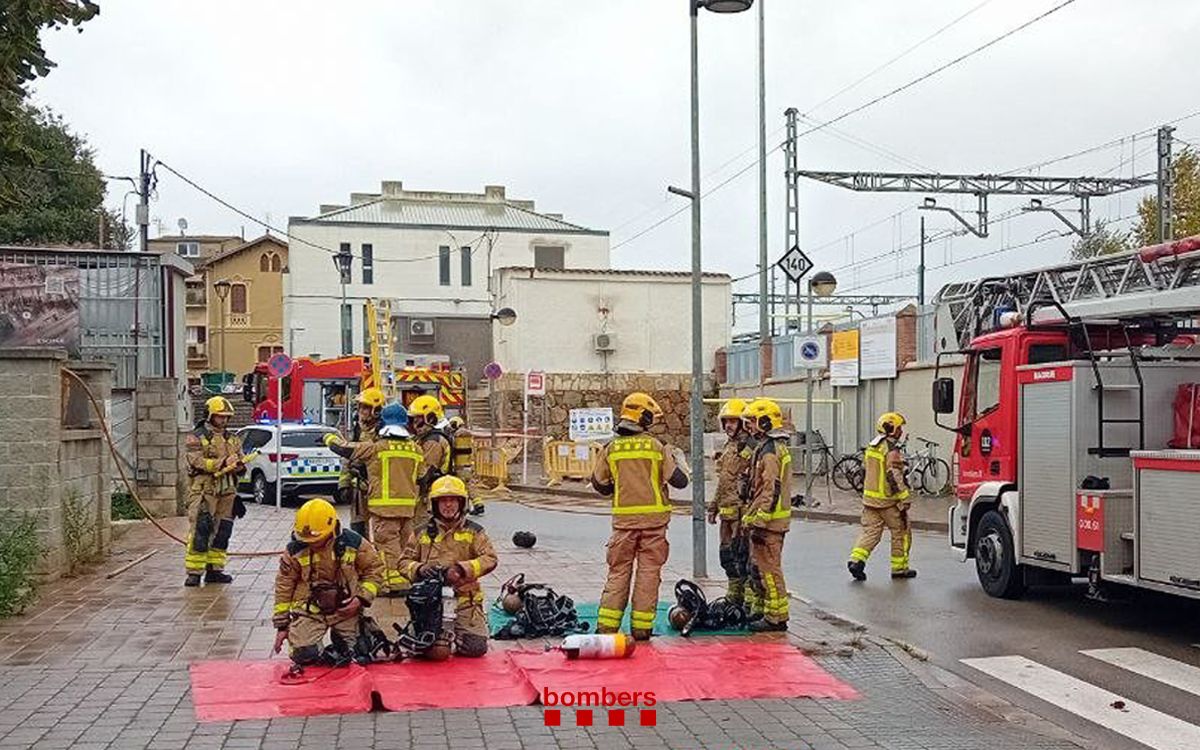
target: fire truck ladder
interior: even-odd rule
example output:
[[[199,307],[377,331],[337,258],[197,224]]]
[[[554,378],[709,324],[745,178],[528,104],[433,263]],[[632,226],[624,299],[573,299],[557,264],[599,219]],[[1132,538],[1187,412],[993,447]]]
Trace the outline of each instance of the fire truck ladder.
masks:
[[[372,335],[370,349],[370,363],[374,384],[383,390],[390,400],[397,396],[395,373],[394,348],[391,320],[391,301],[387,299],[370,299],[367,305],[367,326]]]

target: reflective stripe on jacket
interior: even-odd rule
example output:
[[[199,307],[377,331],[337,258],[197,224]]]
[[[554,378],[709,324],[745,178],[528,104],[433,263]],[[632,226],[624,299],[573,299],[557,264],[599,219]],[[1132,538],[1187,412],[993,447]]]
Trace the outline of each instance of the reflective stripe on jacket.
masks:
[[[423,564],[429,563],[445,568],[460,562],[467,578],[455,587],[455,591],[459,596],[481,590],[477,579],[495,569],[498,560],[492,544],[485,530],[478,523],[460,518],[450,525],[434,519],[416,534],[410,536],[398,568],[402,574],[412,581],[418,580],[418,571]]]
[[[620,435],[601,449],[593,475],[593,484],[612,486],[612,503],[613,527],[623,529],[640,529],[653,528],[667,524],[670,519],[670,505],[665,482],[677,471],[672,455],[658,439],[644,433]]]
[[[904,463],[903,456],[890,441],[881,436],[873,441],[864,449],[864,487],[863,492],[864,504],[873,507],[889,507],[905,500],[910,496],[904,474]]]
[[[766,529],[772,531],[785,532],[789,529],[792,509],[790,491],[791,469],[791,455],[787,445],[787,438],[773,433],[756,448],[751,471],[751,498],[742,523],[748,527]]]
[[[315,551],[311,546],[293,539],[281,556],[275,586],[273,621],[277,628],[286,627],[292,613],[309,614],[314,613],[314,604],[311,600],[312,588],[319,584],[332,584],[344,588],[346,596],[359,596],[369,605],[379,591],[383,581],[383,564],[373,545],[356,532],[346,529],[340,531],[336,538]]]
[[[418,481],[423,461],[423,454],[416,442],[410,439],[400,439],[381,437],[370,443],[349,444],[353,451],[349,459],[350,463],[363,463],[367,466],[368,486],[368,507],[372,513],[385,517],[413,517],[419,495]]]

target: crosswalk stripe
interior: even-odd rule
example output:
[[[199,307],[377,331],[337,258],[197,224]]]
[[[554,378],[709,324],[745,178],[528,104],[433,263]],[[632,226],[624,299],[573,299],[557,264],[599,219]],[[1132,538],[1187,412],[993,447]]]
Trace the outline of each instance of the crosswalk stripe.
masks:
[[[1200,748],[1200,727],[1181,720],[1020,656],[1001,656],[960,660],[965,664],[1051,704],[1156,750],[1178,750],[1182,748]]]
[[[1142,649],[1129,647],[1124,648],[1097,649],[1080,651],[1085,655],[1127,670],[1200,697],[1200,668]]]

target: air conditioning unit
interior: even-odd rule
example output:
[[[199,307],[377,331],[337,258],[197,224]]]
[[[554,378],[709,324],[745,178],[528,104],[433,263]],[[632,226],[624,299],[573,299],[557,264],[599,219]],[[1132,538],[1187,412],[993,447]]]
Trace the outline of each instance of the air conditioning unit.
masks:
[[[611,352],[616,350],[616,338],[615,334],[609,333],[600,333],[594,335],[594,347],[597,352]]]
[[[410,336],[414,338],[428,338],[434,336],[434,321],[431,319],[412,319],[409,323]]]

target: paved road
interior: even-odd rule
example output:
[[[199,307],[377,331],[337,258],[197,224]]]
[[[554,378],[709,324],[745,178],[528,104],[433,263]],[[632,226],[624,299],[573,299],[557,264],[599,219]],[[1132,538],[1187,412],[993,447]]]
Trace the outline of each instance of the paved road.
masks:
[[[1054,707],[960,662],[964,659],[1017,655],[1191,723],[1200,725],[1200,702],[1196,695],[1114,666],[1079,652],[1092,649],[1138,648],[1196,667],[1200,664],[1200,603],[1154,595],[1143,595],[1128,602],[1100,604],[1084,599],[1084,586],[1034,589],[1018,602],[989,598],[978,585],[972,563],[961,563],[947,550],[942,534],[917,532],[912,559],[921,574],[913,581],[892,582],[887,573],[886,546],[872,559],[865,584],[853,583],[845,570],[845,557],[855,534],[855,528],[840,524],[817,522],[794,525],[785,550],[785,570],[790,589],[822,606],[867,624],[873,631],[904,640],[929,652],[935,662],[1082,735],[1098,738],[1103,747],[1143,747],[1096,728],[1095,723]],[[1182,670],[1192,680],[1200,674]]]
[[[1200,748],[1200,740],[1189,745],[1193,732],[1200,737],[1200,646],[1200,604],[1167,597],[1143,595],[1131,602],[1100,604],[1085,600],[1082,586],[1033,590],[1021,601],[992,600],[978,587],[972,563],[961,563],[947,550],[942,534],[917,532],[912,558],[921,575],[913,581],[892,582],[887,574],[886,546],[870,563],[867,583],[852,583],[845,569],[845,558],[857,529],[832,522],[794,523],[785,551],[785,572],[790,590],[820,606],[867,624],[872,631],[908,642],[930,653],[935,663],[1106,748]],[[489,518],[489,526],[510,531],[514,524],[537,524],[539,533],[550,543],[574,545],[602,544],[609,525],[605,516],[539,512],[532,515],[501,506]],[[1015,678],[995,679],[961,660],[1003,656],[1021,657],[1037,664],[1018,663],[1019,668],[1036,670],[1036,682],[1056,692],[1051,704],[1009,684]],[[1097,656],[1132,659],[1156,676],[1154,680],[1081,651],[1134,648],[1174,660],[1161,663],[1141,652],[1105,652]],[[691,558],[690,519],[676,515],[671,526],[672,557]],[[1098,726],[1125,721],[1143,745]],[[709,529],[709,574],[720,575],[715,552],[715,532]],[[1020,673],[1010,658],[998,666],[982,661],[980,667]],[[1113,692],[1129,704],[1121,711],[1108,705],[1115,699],[1095,690]],[[1182,681],[1182,689],[1164,684],[1163,679]],[[1162,713],[1142,713],[1135,702]]]

